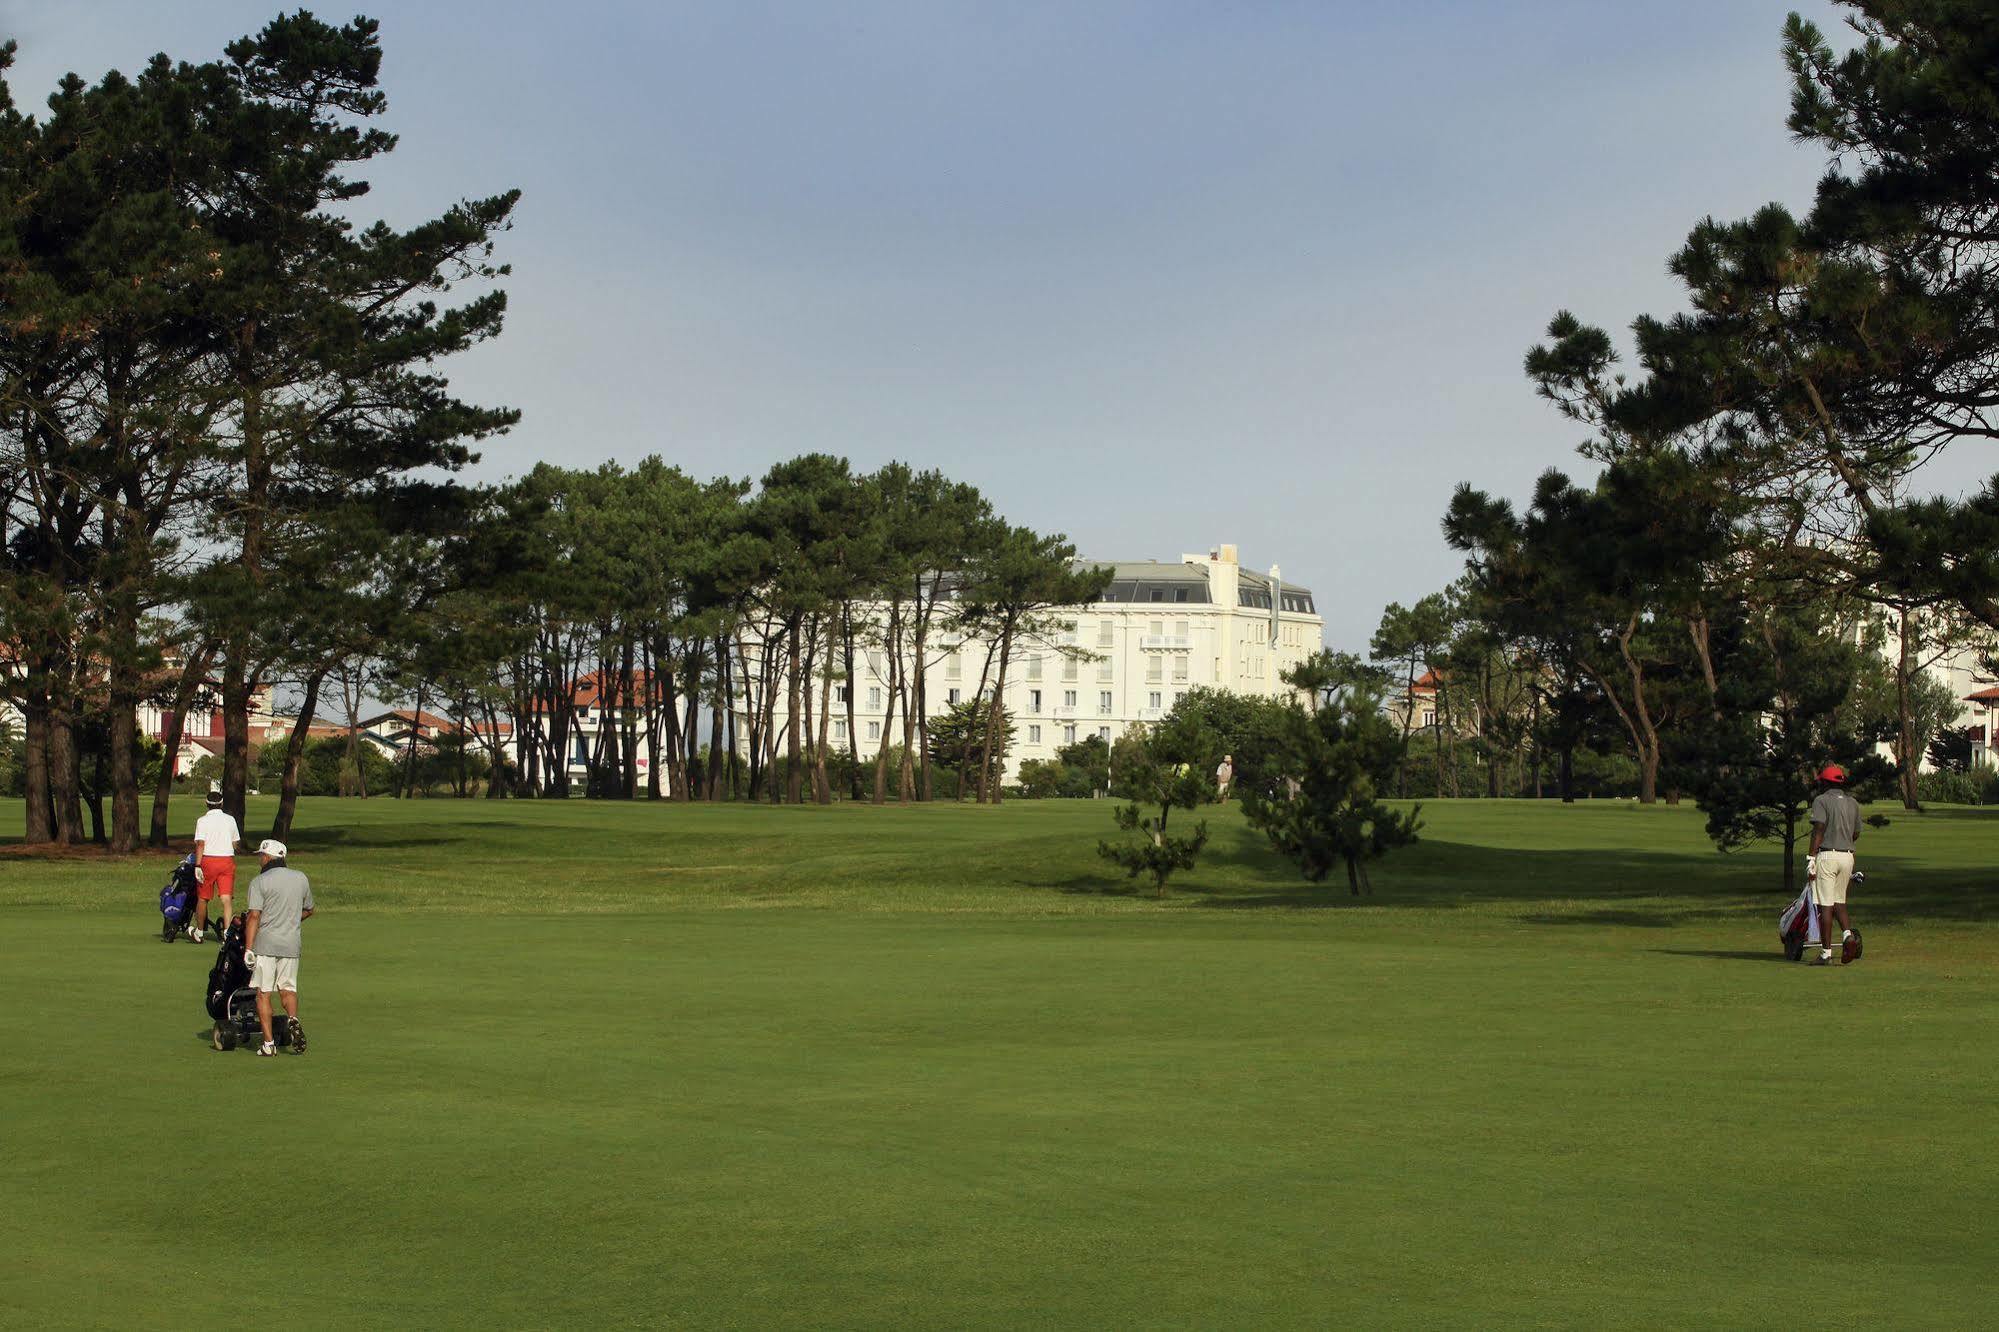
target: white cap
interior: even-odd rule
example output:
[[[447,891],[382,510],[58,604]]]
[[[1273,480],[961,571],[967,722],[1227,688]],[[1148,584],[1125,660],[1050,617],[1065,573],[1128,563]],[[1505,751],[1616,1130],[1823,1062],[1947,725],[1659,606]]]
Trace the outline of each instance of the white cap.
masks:
[[[283,842],[272,839],[266,839],[260,843],[257,849],[257,855],[279,859],[285,859],[287,855],[287,848]]]

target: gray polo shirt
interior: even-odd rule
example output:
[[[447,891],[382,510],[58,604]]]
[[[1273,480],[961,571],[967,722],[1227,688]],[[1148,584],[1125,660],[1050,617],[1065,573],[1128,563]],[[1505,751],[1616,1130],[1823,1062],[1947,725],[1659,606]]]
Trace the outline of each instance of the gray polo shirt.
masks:
[[[1850,852],[1854,850],[1860,823],[1858,802],[1845,790],[1836,788],[1824,791],[1815,798],[1810,808],[1810,823],[1824,828],[1820,850]]]
[[[281,865],[275,865],[261,872],[249,885],[249,910],[261,913],[253,950],[260,955],[284,958],[301,957],[301,925],[304,911],[315,908],[309,882],[304,874]]]

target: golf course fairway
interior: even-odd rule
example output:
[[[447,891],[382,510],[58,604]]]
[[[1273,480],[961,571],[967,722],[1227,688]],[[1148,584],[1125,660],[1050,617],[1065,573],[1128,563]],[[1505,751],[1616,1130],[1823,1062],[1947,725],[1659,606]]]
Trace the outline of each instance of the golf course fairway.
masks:
[[[1374,897],[1302,882],[1229,807],[1209,810],[1212,844],[1162,900],[1118,877],[1094,850],[1115,829],[1104,801],[885,808],[332,799],[302,801],[291,864],[311,877],[320,912],[305,928],[299,992],[310,1053],[271,1059],[210,1049],[201,992],[216,948],[159,941],[155,901],[173,856],[28,855],[17,801],[0,810],[0,997],[13,1034],[0,1064],[0,1324],[27,1327],[270,1323],[294,1326],[1021,1327],[1979,1326],[1999,1312],[1999,810],[1900,811],[1863,837],[1853,910],[1868,952],[1850,968],[1784,964],[1774,922],[1786,899],[1773,848],[1717,855],[1692,807],[1468,801],[1427,804],[1422,842],[1379,863]],[[254,801],[245,827],[254,842],[272,809]],[[173,827],[185,838],[197,802],[179,801]]]

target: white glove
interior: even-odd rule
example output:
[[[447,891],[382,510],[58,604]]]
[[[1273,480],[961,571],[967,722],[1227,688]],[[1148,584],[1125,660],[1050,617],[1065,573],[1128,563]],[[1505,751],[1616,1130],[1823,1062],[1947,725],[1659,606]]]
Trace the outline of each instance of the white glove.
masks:
[[[1805,865],[1808,878],[1815,878],[1817,869],[1815,856],[1808,856]]]
[[[257,960],[257,955],[252,951],[246,948],[244,954],[244,959],[246,966],[254,967]]]

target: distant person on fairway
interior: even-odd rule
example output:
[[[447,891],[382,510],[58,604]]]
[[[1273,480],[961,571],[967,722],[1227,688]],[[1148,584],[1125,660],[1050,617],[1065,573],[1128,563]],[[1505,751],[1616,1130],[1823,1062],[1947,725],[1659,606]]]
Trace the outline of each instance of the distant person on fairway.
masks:
[[[1813,886],[1813,900],[1820,913],[1822,949],[1815,965],[1830,965],[1834,959],[1832,927],[1835,917],[1842,929],[1841,944],[1854,938],[1847,909],[1848,888],[1854,874],[1854,851],[1860,828],[1859,803],[1844,788],[1846,773],[1839,765],[1829,763],[1819,774],[1821,789],[1810,808],[1812,831],[1806,870]]]
[[[242,839],[237,821],[222,808],[223,798],[219,791],[210,791],[207,797],[207,810],[197,821],[194,834],[199,860],[199,911],[196,923],[189,928],[190,938],[200,943],[211,925],[208,918],[208,904],[211,898],[220,896],[222,915],[221,927],[225,928],[232,916],[236,849]]]
[[[250,883],[245,939],[245,959],[250,965],[263,1038],[259,1056],[275,1056],[271,995],[274,990],[281,995],[289,1041],[294,1054],[304,1054],[305,1038],[298,1018],[297,979],[301,947],[303,921],[314,914],[314,904],[308,877],[286,865],[287,847],[275,840],[264,840],[257,849],[263,871]]]
[[[1232,755],[1225,754],[1217,767],[1215,774],[1219,798],[1223,801],[1227,801],[1233,777]]]

